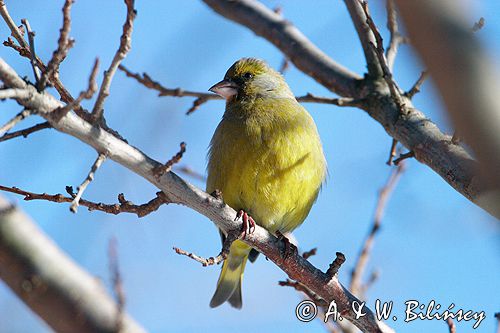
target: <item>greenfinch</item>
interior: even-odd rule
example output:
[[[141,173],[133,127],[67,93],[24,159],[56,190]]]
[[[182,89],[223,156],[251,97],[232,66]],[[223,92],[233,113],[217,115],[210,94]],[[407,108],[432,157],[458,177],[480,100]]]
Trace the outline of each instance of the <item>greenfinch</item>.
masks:
[[[211,140],[208,156],[208,167],[207,192],[221,191],[224,202],[241,212],[237,216],[243,215],[245,229],[255,219],[257,224],[275,234],[282,234],[292,231],[304,221],[317,197],[327,172],[326,162],[316,126],[311,116],[298,102],[281,74],[270,67],[262,60],[251,58],[243,58],[235,63],[229,68],[222,81],[208,89],[226,99],[225,112]],[[252,248],[240,240],[232,242],[228,256],[224,262],[215,293],[210,302],[210,307],[216,307],[227,301],[235,308],[242,308],[241,286],[244,269]]]

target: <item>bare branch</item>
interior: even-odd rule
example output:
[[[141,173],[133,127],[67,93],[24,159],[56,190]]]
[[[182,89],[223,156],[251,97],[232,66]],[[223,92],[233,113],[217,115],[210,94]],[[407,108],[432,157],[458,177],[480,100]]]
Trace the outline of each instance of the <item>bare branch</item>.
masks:
[[[87,187],[94,178],[95,173],[99,168],[106,158],[106,154],[104,153],[99,153],[97,158],[93,164],[90,171],[87,176],[78,189],[78,191],[71,204],[70,209],[71,212],[76,213],[79,205],[79,202],[83,193]]]
[[[428,71],[424,70],[425,71],[422,71],[419,77],[413,86],[409,91],[404,94],[407,98],[412,99],[414,95],[420,92],[420,88],[428,76]]]
[[[24,48],[29,49],[29,46],[24,39],[23,35],[16,24],[15,23],[12,19],[9,13],[5,4],[4,0],[0,0],[0,14],[8,26],[11,31],[12,35],[18,42],[20,46]]]
[[[326,273],[329,277],[334,277],[338,272],[338,271],[346,259],[343,253],[339,252],[336,252],[336,256],[335,260],[331,263]]]
[[[386,163],[387,165],[391,166],[393,162],[393,158],[396,156],[396,152],[397,140],[393,139],[392,138],[392,143],[391,145],[389,157]]]
[[[390,33],[390,40],[389,45],[386,51],[387,64],[390,71],[392,72],[399,46],[403,43],[407,43],[407,39],[402,36],[399,31],[397,20],[397,14],[394,3],[394,0],[387,0],[386,6],[387,12],[387,27]]]
[[[119,204],[108,204],[92,202],[81,198],[78,205],[87,207],[89,211],[96,210],[116,215],[122,213],[131,213],[135,214],[140,218],[145,216],[157,210],[163,204],[169,203],[168,199],[162,191],[156,193],[156,197],[145,204],[140,205],[136,205],[125,199],[123,192],[118,195]],[[71,186],[66,188],[71,197],[66,197],[61,194],[52,195],[44,193],[36,193],[30,192],[14,187],[8,187],[0,185],[0,190],[7,192],[18,194],[24,196],[24,200],[28,201],[33,200],[44,200],[59,203],[69,203],[73,202],[75,195]]]
[[[317,248],[314,248],[310,250],[303,253],[302,256],[304,259],[308,259],[310,257],[316,255],[317,252]]]
[[[35,32],[33,31],[32,30],[28,20],[26,19],[22,19],[21,21],[25,27],[28,35],[29,46],[30,52],[30,61],[33,71],[36,84],[38,85],[40,81],[40,72],[38,68],[37,67],[36,62],[35,41],[34,43]]]
[[[296,97],[297,101],[305,103],[309,103],[330,104],[340,106],[360,106],[366,101],[362,99],[344,98],[333,98],[316,96],[310,93],[305,94],[307,95]]]
[[[52,127],[49,122],[43,122],[28,128],[14,132],[10,133],[7,133],[0,137],[0,142],[6,141],[17,137],[22,136],[25,138],[32,133],[47,128],[52,128]]]
[[[185,251],[177,247],[172,247],[177,254],[186,256],[202,264],[204,267],[212,265],[217,265],[226,259],[229,253],[231,244],[239,238],[240,232],[230,232],[225,239],[220,253],[215,257],[204,258],[197,255],[191,252]]]
[[[449,136],[440,131],[438,127],[419,110],[412,105],[411,101],[403,96],[403,100],[407,113],[401,117],[401,109],[394,103],[390,103],[391,96],[385,87],[368,80],[361,81],[354,75],[353,82],[331,79],[339,76],[331,76],[329,64],[330,60],[321,52],[311,52],[311,43],[294,27],[290,23],[280,19],[277,15],[257,1],[241,0],[237,1],[221,0],[203,0],[206,4],[225,17],[246,26],[256,33],[267,39],[282,51],[296,67],[326,87],[342,96],[358,99],[369,99],[360,108],[364,110],[373,118],[382,125],[388,134],[408,149],[414,151],[416,159],[431,168],[456,190],[474,203],[496,216],[500,216],[500,212],[495,212],[490,206],[483,203],[479,198],[486,190],[485,181],[476,171],[477,163],[465,149],[457,145],[451,145]]]
[[[406,159],[415,157],[415,153],[413,151],[409,151],[409,152],[402,154],[396,159],[393,162],[397,167],[400,163],[401,162]]]
[[[330,58],[297,29],[292,23],[257,1],[242,0],[238,1],[222,0],[204,0],[205,3],[222,16],[246,26],[253,30],[256,34],[263,37],[279,48],[292,63],[300,70],[311,75],[317,81],[339,95],[352,97],[356,95],[359,88],[357,82],[360,78],[357,74],[353,73]]]
[[[31,96],[29,91],[25,89],[4,89],[0,90],[0,100],[9,99],[27,99]]]
[[[69,35],[71,23],[70,13],[71,11],[71,7],[75,0],[65,0],[65,2],[62,10],[63,14],[63,25],[61,29],[58,42],[58,46],[47,65],[46,70],[43,74],[39,83],[38,90],[40,91],[44,89],[48,81],[54,76],[58,76],[59,66],[66,57],[69,50],[74,44],[74,40],[69,38]]]
[[[400,90],[396,83],[393,79],[392,72],[389,66],[385,56],[382,37],[375,24],[369,12],[368,8],[368,4],[366,1],[358,0],[350,0],[353,1],[360,1],[361,5],[366,17],[366,23],[371,30],[375,38],[376,44],[370,41],[368,46],[370,46],[374,51],[377,57],[378,57],[379,63],[382,69],[382,75],[388,86],[390,91],[391,97],[401,113],[406,113],[406,108],[401,95]]]
[[[0,58],[0,78],[9,88],[22,88],[34,90],[32,99],[17,101],[26,107],[30,106],[35,110],[58,130],[73,136],[90,145],[97,151],[108,151],[108,158],[117,162],[143,177],[163,191],[171,202],[182,204],[187,206],[211,219],[217,226],[227,234],[231,232],[242,232],[242,222],[233,220],[237,212],[219,199],[215,198],[185,181],[171,172],[165,172],[160,178],[155,175],[154,170],[161,165],[130,145],[101,128],[94,125],[72,113],[68,113],[59,120],[55,121],[50,111],[62,106],[61,102],[48,93],[40,94],[32,87],[30,87]],[[262,227],[256,225],[253,233],[247,235],[242,241],[255,248],[282,269],[291,279],[301,283],[322,298],[329,301],[335,299],[339,310],[345,314],[344,318],[351,321],[364,332],[386,332],[390,330],[382,323],[377,321],[373,313],[367,307],[363,308],[366,315],[358,319],[351,310],[351,303],[358,300],[343,287],[336,276],[332,278],[313,266],[296,252],[283,259],[284,244]]]
[[[157,177],[159,177],[165,173],[171,171],[172,166],[180,161],[184,154],[186,150],[186,143],[182,142],[180,144],[180,148],[179,152],[175,155],[163,165],[157,167],[154,171]]]
[[[192,97],[203,98],[207,100],[222,100],[222,98],[216,94],[208,93],[197,92],[184,90],[180,88],[170,89],[166,88],[156,81],[155,81],[146,73],[141,74],[132,72],[122,65],[121,64],[118,68],[124,72],[127,77],[133,78],[146,87],[155,90],[159,92],[159,96],[187,97]]]
[[[480,198],[476,198],[487,211],[496,216],[500,216],[500,172],[500,115],[497,101],[500,84],[493,65],[481,44],[468,25],[466,16],[458,2],[425,0],[417,1],[408,1],[396,0],[413,44],[427,66],[442,96],[455,128],[473,150],[479,162],[476,179],[487,189]]]
[[[344,0],[346,6],[353,22],[361,43],[367,63],[368,71],[369,75],[374,78],[382,77],[383,73],[381,66],[379,62],[380,61],[374,49],[370,47],[370,44],[376,44],[375,36],[370,28],[367,24],[368,16],[366,12],[363,8],[359,0]]]
[[[0,135],[8,131],[13,127],[19,122],[23,120],[32,114],[31,110],[24,109],[24,110],[19,113],[13,118],[10,120],[4,125],[0,127]]]
[[[120,41],[120,45],[107,71],[105,71],[103,81],[101,85],[97,99],[93,109],[92,114],[95,120],[101,121],[103,115],[104,101],[109,96],[110,86],[117,69],[123,59],[125,58],[131,47],[131,36],[133,28],[133,24],[136,14],[134,7],[134,0],[124,0],[127,8],[126,20],[123,26],[123,32]]]
[[[186,113],[189,114],[195,110],[202,104],[210,100],[223,100],[220,96],[214,94],[208,93],[185,90],[180,88],[169,89],[161,85],[159,82],[155,81],[146,73],[141,74],[132,72],[122,65],[118,68],[125,73],[127,77],[133,78],[146,87],[155,90],[159,92],[159,96],[186,97],[197,97],[193,104],[193,107]],[[296,97],[297,101],[302,102],[306,102],[327,104],[331,104],[339,106],[358,106],[365,101],[361,100],[357,100],[352,98],[332,98],[316,96],[308,92],[305,96]]]
[[[96,58],[90,75],[87,90],[80,92],[79,96],[74,100],[56,111],[59,118],[63,116],[68,112],[80,106],[80,103],[85,99],[89,99],[93,96],[97,89],[96,77],[98,72],[99,64],[99,60],[100,59]]]
[[[380,228],[382,219],[384,214],[387,203],[405,169],[405,163],[400,163],[397,167],[393,169],[386,183],[379,192],[378,200],[376,205],[373,223],[357,259],[354,268],[351,273],[350,291],[357,295],[361,296],[362,287],[363,285],[361,280],[370,256],[370,253],[373,247],[375,237]]]
[[[46,321],[53,330],[59,332],[87,333],[92,332],[115,332],[115,313],[116,305],[97,279],[82,269],[35,225],[30,218],[17,208],[7,203],[4,199],[0,197],[0,252],[2,256],[0,263],[0,277],[23,302],[33,311]],[[132,333],[140,333],[145,332],[129,315],[123,313],[123,332]]]

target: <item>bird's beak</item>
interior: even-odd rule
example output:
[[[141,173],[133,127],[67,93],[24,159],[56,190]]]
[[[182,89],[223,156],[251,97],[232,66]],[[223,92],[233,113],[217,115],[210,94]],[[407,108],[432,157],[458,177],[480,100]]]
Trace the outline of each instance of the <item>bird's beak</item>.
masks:
[[[209,91],[213,92],[227,100],[236,95],[238,91],[238,85],[232,81],[227,79],[225,79],[212,86],[209,90]]]

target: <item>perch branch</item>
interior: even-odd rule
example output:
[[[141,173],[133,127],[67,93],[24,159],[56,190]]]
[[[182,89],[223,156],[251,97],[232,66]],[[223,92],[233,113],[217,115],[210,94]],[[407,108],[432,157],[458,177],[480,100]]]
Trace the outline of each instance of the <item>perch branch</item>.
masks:
[[[52,111],[62,106],[61,102],[48,93],[40,94],[34,88],[23,81],[9,65],[0,58],[0,78],[8,88],[28,89],[33,94],[33,98],[26,100],[17,100],[25,107],[35,110],[43,117],[48,120],[55,129],[72,136],[91,146],[97,151],[106,151],[109,158],[143,177],[164,192],[171,202],[182,204],[187,206],[212,220],[225,234],[242,231],[242,221],[235,221],[236,211],[218,199],[190,184],[172,172],[166,172],[160,177],[156,176],[154,170],[161,164],[153,160],[140,151],[101,128],[97,127],[72,113],[68,113],[56,122],[53,117]],[[245,236],[244,242],[258,250],[279,267],[292,279],[303,284],[320,297],[328,301],[335,300],[339,310],[345,314],[344,318],[351,321],[364,332],[387,332],[391,330],[383,323],[377,321],[372,311],[365,306],[365,316],[357,318],[351,310],[351,303],[358,300],[343,287],[336,276],[332,278],[312,265],[295,251],[283,259],[284,243],[263,228],[257,225],[254,232]]]
[[[384,127],[387,133],[408,149],[415,152],[416,159],[431,168],[456,190],[470,200],[495,216],[500,217],[500,213],[479,198],[486,191],[485,180],[476,172],[478,164],[464,148],[450,143],[450,137],[441,132],[439,128],[419,110],[414,107],[409,99],[402,97],[407,113],[402,117],[400,107],[389,102],[392,98],[386,88],[369,80],[364,80],[337,65],[315,46],[294,26],[257,1],[241,0],[236,1],[226,0],[204,0],[205,3],[221,15],[247,27],[273,44],[299,69],[327,88],[343,97],[368,100],[359,107]],[[442,45],[438,41],[434,46]]]

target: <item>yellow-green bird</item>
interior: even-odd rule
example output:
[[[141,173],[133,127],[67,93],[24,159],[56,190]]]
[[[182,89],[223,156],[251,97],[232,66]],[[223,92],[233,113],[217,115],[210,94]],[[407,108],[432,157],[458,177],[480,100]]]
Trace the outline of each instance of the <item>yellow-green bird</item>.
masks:
[[[327,172],[326,163],[316,126],[311,116],[297,101],[282,75],[270,67],[262,60],[251,58],[243,58],[232,65],[222,81],[208,89],[226,99],[226,107],[225,112],[211,140],[208,158],[208,168],[207,192],[211,193],[217,189],[221,191],[224,202],[235,209],[244,211],[244,219],[253,223],[252,216],[256,223],[272,233],[280,232],[284,233],[292,231],[304,221],[317,197]],[[242,308],[241,286],[244,269],[252,248],[238,239],[232,243],[228,257],[224,262],[215,293],[210,303],[210,307],[216,307],[227,301],[236,308]]]

